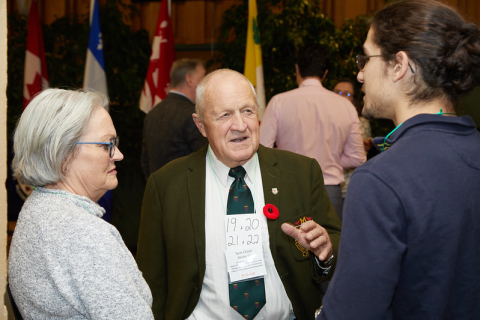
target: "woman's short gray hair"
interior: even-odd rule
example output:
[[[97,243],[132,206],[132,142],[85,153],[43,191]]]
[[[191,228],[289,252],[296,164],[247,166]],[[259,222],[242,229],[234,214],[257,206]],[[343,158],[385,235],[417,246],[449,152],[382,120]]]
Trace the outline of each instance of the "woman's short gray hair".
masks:
[[[93,111],[99,107],[107,108],[109,102],[107,97],[100,93],[89,90],[79,90],[47,89],[36,96],[28,105],[17,124],[14,136],[14,157],[12,163],[13,177],[23,183],[36,186],[44,186],[56,183],[63,178],[62,168],[65,162],[73,156],[80,138],[86,129]]]

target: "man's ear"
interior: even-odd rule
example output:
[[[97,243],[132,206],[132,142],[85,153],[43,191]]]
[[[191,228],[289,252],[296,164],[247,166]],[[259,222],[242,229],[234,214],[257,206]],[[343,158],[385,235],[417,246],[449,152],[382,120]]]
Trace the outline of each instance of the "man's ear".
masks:
[[[395,59],[396,59],[393,71],[393,81],[396,82],[404,78],[409,72],[409,58],[405,51],[399,51],[396,55]]]
[[[200,119],[198,115],[199,114],[193,113],[192,116],[193,120],[195,123],[197,127],[201,133],[204,137],[207,137],[205,129],[203,125],[203,123]]]
[[[185,78],[185,82],[188,86],[192,87],[190,86],[193,86],[193,80],[194,82],[193,75],[194,74],[189,73],[187,74],[186,74]]]
[[[325,79],[328,73],[328,69],[327,69],[324,74],[322,78],[321,77],[321,81],[322,83]]]
[[[296,76],[296,81],[298,86],[300,86],[300,85],[303,81],[303,79],[300,73],[299,69],[298,64],[295,64]]]

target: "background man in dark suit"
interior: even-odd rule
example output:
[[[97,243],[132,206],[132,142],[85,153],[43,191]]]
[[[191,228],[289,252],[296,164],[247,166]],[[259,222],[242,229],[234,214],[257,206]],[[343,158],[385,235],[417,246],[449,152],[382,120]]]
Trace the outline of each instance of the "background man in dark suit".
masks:
[[[304,320],[314,318],[315,309],[319,307],[321,299],[318,282],[331,278],[340,235],[340,223],[325,191],[321,169],[316,160],[285,151],[271,149],[259,145],[258,105],[253,87],[244,76],[232,70],[222,69],[209,74],[198,86],[196,112],[193,116],[198,129],[209,140],[209,145],[186,157],[171,162],[150,176],[145,192],[138,246],[137,263],[152,291],[155,319],[234,319],[244,319],[246,315],[238,313],[231,294],[238,284],[228,285],[234,271],[227,272],[227,257],[232,244],[230,237],[231,229],[226,228],[231,212],[231,194],[238,179],[229,175],[236,170],[245,172],[243,187],[253,200],[252,220],[258,221],[260,256],[266,270],[266,276],[251,280],[261,284],[265,303],[258,303],[258,314],[247,318],[275,320],[295,319]],[[242,237],[247,230],[238,225],[236,236]],[[249,299],[254,295],[242,291],[240,296]],[[236,214],[238,221],[242,214]]]
[[[192,120],[192,115],[195,111],[195,91],[198,84],[203,78],[205,74],[205,69],[203,65],[199,60],[193,59],[182,59],[174,62],[170,73],[171,82],[169,94],[147,114],[144,121],[142,153],[142,168],[146,178],[151,174],[170,161],[189,154],[200,149],[207,141],[200,133]]]

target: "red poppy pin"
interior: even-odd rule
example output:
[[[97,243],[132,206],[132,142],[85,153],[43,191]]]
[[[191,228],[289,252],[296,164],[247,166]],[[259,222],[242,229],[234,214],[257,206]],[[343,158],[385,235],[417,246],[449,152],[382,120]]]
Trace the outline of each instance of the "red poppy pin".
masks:
[[[277,208],[274,205],[270,204],[266,204],[263,209],[263,212],[265,216],[269,219],[277,219],[279,216],[279,212]]]

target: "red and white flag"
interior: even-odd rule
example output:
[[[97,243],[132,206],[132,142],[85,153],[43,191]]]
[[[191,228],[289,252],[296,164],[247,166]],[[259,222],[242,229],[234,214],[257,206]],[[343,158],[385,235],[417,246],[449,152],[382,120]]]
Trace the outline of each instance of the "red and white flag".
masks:
[[[167,96],[170,84],[170,70],[175,59],[174,39],[172,26],[168,9],[168,1],[162,1],[159,14],[156,31],[153,41],[149,65],[143,89],[141,94],[139,108],[147,113],[157,104]]]
[[[24,71],[24,81],[23,106],[22,110],[24,110],[30,101],[35,95],[35,94],[44,89],[49,87],[49,83],[48,79],[42,33],[40,20],[37,8],[37,1],[32,0],[28,20],[28,32]]]

